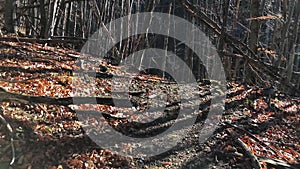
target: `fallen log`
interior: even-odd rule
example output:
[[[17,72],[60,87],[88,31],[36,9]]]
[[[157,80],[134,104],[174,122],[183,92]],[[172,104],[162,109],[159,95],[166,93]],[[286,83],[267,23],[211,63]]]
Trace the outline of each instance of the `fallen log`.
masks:
[[[0,41],[17,42],[27,42],[31,43],[52,44],[78,44],[78,45],[86,43],[84,39],[75,39],[65,38],[67,39],[62,38],[48,39],[33,38],[17,37],[0,37]]]

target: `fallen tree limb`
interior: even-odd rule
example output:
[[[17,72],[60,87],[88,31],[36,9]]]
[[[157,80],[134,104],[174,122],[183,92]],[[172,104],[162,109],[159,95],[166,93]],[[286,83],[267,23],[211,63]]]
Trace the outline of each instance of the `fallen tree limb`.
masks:
[[[18,42],[22,42],[37,43],[46,44],[44,43],[51,44],[84,44],[85,42],[85,40],[71,39],[57,39],[59,38],[53,39],[45,39],[33,38],[29,38],[17,37],[19,38],[13,37],[0,37],[0,41]]]
[[[257,169],[262,169],[260,162],[256,156],[252,153],[244,142],[238,138],[237,137],[238,134],[231,128],[227,129],[226,130],[226,131],[233,139],[235,143],[239,145],[239,146],[243,148],[243,149],[250,158],[251,161],[254,168]]]
[[[114,102],[118,103],[118,106],[123,106],[128,107],[128,99],[119,98],[105,97],[76,97],[56,98],[44,96],[31,96],[8,92],[1,88],[0,89],[0,102],[5,102],[10,101],[14,102],[15,101],[23,103],[40,103],[56,105],[62,105],[67,106],[73,104],[92,104],[96,102],[97,104],[101,104],[114,106]]]
[[[16,158],[15,155],[16,157],[15,153],[14,138],[14,134],[13,130],[11,126],[6,120],[4,117],[2,108],[0,106],[0,118],[1,122],[5,125],[8,130],[10,137],[11,146],[12,152],[12,156],[11,160],[10,165],[13,165],[15,161]]]
[[[256,141],[260,144],[264,146],[269,148],[271,150],[276,154],[279,154],[279,152],[268,145],[259,139],[251,133],[248,131],[242,128],[235,125],[231,124],[227,122],[225,122],[225,124],[239,131],[248,134],[246,135],[252,138],[252,139]]]
[[[299,169],[300,166],[298,165],[291,165],[286,162],[281,160],[273,159],[262,157],[258,157],[259,160],[264,162],[271,166],[280,169],[278,168],[291,169]]]
[[[255,168],[256,169],[262,169],[261,164],[260,166],[260,162],[257,157],[253,154],[251,152],[248,148],[247,145],[238,138],[236,141],[236,143],[238,143],[245,151],[250,158],[252,163]]]
[[[10,67],[0,66],[0,71],[3,72],[8,71],[6,72],[16,71],[26,73],[32,73],[30,74],[39,73],[57,73],[59,72],[72,73],[72,70],[63,68],[57,69],[38,69],[36,70],[28,69],[21,67]]]

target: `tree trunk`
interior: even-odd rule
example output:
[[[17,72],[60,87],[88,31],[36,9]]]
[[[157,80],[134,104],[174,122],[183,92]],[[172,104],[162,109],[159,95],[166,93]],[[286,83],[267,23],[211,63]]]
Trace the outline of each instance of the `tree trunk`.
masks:
[[[289,39],[288,37],[289,31],[293,17],[293,15],[295,8],[296,2],[290,3],[292,3],[289,7],[289,11],[288,16],[285,16],[285,22],[282,27],[281,36],[281,41],[279,47],[279,56],[275,64],[276,67],[280,67],[280,66],[282,62],[282,57],[287,57],[289,52],[288,45],[289,47]],[[286,15],[287,11],[283,11],[284,15]],[[286,10],[286,7],[284,7],[284,10]]]
[[[287,71],[287,82],[290,82],[292,78],[293,72],[294,63],[295,59],[295,52],[297,45],[298,32],[300,20],[300,1],[298,1],[297,4],[296,10],[296,14],[294,26],[293,30],[292,39],[290,41],[289,51],[290,51],[288,64],[286,69]]]
[[[257,52],[257,47],[259,34],[260,26],[259,20],[255,19],[251,21],[251,30],[249,44],[250,49],[255,53]],[[251,0],[251,18],[256,18],[260,16],[260,0]]]
[[[219,39],[219,50],[221,54],[221,57],[225,60],[226,76],[229,79],[231,79],[231,64],[232,58],[228,57],[226,57],[222,56],[223,51],[227,50],[226,49],[226,38],[225,34],[227,31],[227,26],[228,18],[229,8],[230,0],[226,0],[224,3],[223,8],[223,16],[222,21],[223,19],[221,35]]]
[[[46,30],[47,24],[47,19],[46,15],[45,6],[44,7],[45,3],[44,0],[39,0],[40,5],[39,9],[40,15],[40,20],[41,18],[40,23],[41,28],[40,35],[42,37],[46,37],[47,33],[47,28]]]
[[[14,16],[13,18],[15,11],[15,1],[13,0],[5,0],[5,7],[4,16],[5,24],[5,28],[8,33],[15,33],[14,24]]]

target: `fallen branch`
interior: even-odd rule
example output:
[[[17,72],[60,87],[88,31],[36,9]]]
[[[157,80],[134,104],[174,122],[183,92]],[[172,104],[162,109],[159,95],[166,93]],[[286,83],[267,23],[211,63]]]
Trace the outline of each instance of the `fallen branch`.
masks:
[[[279,152],[268,145],[259,139],[251,133],[248,131],[242,128],[235,125],[231,124],[227,122],[224,122],[225,124],[233,128],[238,130],[239,131],[243,132],[243,134],[245,133],[254,140],[258,142],[259,144],[269,148],[271,150],[276,154],[279,154]]]
[[[2,108],[0,106],[0,119],[2,123],[5,123],[3,124],[7,126],[6,127],[8,130],[10,135],[10,139],[12,152],[12,156],[11,160],[10,165],[13,165],[15,161],[15,152],[14,141],[13,137],[14,138],[13,130],[10,124],[6,121],[4,117]]]
[[[291,165],[284,161],[280,160],[267,158],[263,157],[259,157],[259,160],[264,162],[270,165],[275,168],[279,168],[292,169],[299,169],[299,165],[294,165],[296,166]]]
[[[251,152],[248,148],[247,145],[238,138],[236,141],[235,139],[236,143],[237,143],[242,147],[250,158],[252,163],[255,168],[256,169],[262,169],[261,164],[260,166],[260,162],[257,157],[253,154]]]
[[[13,37],[0,37],[0,41],[17,42],[22,42],[37,43],[46,44],[44,43],[51,44],[84,44],[85,42],[85,40],[69,39],[43,39],[33,38]]]
[[[73,104],[91,104],[96,102],[97,104],[101,104],[114,106],[114,102],[118,103],[118,106],[127,106],[128,99],[117,98],[107,97],[76,97],[56,98],[44,96],[35,96],[23,95],[15,93],[8,92],[1,88],[0,89],[0,102],[13,102],[15,101],[23,103],[40,103],[58,105],[63,105],[65,106]]]
[[[230,129],[226,129],[227,133],[233,138],[235,143],[242,147],[243,149],[250,158],[253,166],[256,169],[262,169],[260,162],[256,156],[251,152],[245,143],[238,138],[234,137],[235,136],[238,134],[233,130],[232,129],[231,127]],[[235,138],[237,139],[234,139]]]

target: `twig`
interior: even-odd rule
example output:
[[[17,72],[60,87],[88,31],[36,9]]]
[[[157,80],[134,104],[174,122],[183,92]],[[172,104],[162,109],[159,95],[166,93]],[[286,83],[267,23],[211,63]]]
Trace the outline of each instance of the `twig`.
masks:
[[[63,44],[67,44],[71,43],[72,44],[84,44],[84,40],[67,39],[46,39],[30,38],[25,38],[21,37],[23,38],[13,37],[0,37],[0,41],[18,42],[22,42],[37,43],[46,44],[44,43],[53,44],[57,44],[61,43]]]
[[[237,137],[233,137],[234,135],[238,135],[237,134],[232,128],[230,129],[226,129],[227,133],[233,138],[235,143],[236,143],[244,149],[244,150],[250,158],[254,168],[257,169],[262,169],[261,164],[260,166],[260,161],[258,159],[249,149],[245,143],[238,138]]]
[[[227,122],[224,122],[225,124],[230,126],[236,129],[245,133],[250,137],[259,143],[259,144],[269,148],[271,150],[276,154],[279,154],[279,152],[274,149],[266,144],[251,133],[248,131],[246,131],[246,130],[235,125],[231,124]]]
[[[253,154],[251,152],[248,148],[246,144],[238,138],[236,141],[246,152],[247,154],[250,158],[252,163],[255,168],[256,169],[262,169],[261,164],[260,166],[260,162],[257,157]]]
[[[262,161],[268,164],[276,167],[277,168],[293,169],[295,169],[299,168],[299,166],[295,166],[291,165],[284,161],[275,159],[271,159],[263,157],[258,157],[260,161]]]
[[[3,112],[1,108],[0,113],[0,118],[2,122],[3,123],[7,126],[6,127],[8,130],[11,136],[10,140],[11,142],[12,154],[12,158],[10,164],[11,165],[13,165],[15,161],[15,150],[14,143],[13,134],[13,130],[11,126],[5,119],[3,115]]]

